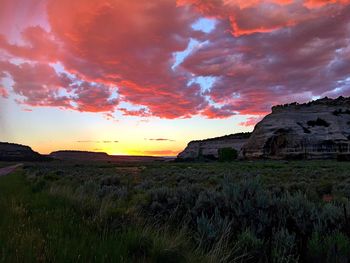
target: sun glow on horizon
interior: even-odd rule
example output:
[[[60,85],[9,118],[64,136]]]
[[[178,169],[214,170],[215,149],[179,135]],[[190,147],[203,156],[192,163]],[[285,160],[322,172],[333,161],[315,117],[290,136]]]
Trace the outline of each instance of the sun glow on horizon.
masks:
[[[252,130],[255,124],[270,111],[272,105],[288,103],[292,101],[303,102],[322,97],[350,96],[349,46],[350,26],[350,0],[255,1],[195,1],[191,0],[143,1],[107,0],[0,0],[0,140],[28,145],[38,152],[45,154],[59,150],[103,151],[109,154],[174,156],[184,148],[190,140],[203,139]]]

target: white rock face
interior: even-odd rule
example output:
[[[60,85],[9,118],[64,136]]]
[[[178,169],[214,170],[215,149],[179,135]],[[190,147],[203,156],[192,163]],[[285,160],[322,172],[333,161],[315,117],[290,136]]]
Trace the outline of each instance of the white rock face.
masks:
[[[294,104],[272,107],[272,113],[268,115],[260,122],[256,125],[252,134],[247,143],[243,146],[242,151],[243,156],[249,159],[262,158],[283,159],[287,158],[306,159],[323,159],[336,158],[340,155],[349,156],[350,152],[350,98],[340,97],[334,100],[326,98],[305,104]]]
[[[214,159],[218,157],[218,150],[221,148],[233,148],[239,152],[244,144],[246,143],[251,133],[244,133],[242,134],[235,134],[214,138],[204,140],[196,141],[191,141],[187,146],[184,151],[179,154],[178,157],[180,159],[195,159],[201,156]]]

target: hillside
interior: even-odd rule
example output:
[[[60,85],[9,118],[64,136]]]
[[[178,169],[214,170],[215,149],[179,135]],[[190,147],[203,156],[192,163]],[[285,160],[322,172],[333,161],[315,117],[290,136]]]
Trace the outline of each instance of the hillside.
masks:
[[[60,151],[56,151],[51,153],[50,156],[54,159],[61,160],[84,161],[98,161],[121,162],[143,162],[160,161],[164,161],[168,159],[162,157],[144,156],[134,156],[108,155],[107,153],[101,152],[78,151],[66,150],[62,150]]]
[[[0,142],[0,161],[40,161],[47,160],[47,158],[34,151],[28,146],[17,144],[4,142]]]

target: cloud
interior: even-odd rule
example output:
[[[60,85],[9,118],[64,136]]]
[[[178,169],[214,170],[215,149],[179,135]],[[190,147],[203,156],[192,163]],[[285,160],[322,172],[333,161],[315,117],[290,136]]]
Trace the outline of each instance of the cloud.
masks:
[[[147,108],[143,108],[136,110],[131,110],[124,108],[118,108],[118,110],[122,112],[124,116],[133,116],[144,117],[148,117],[152,115]]]
[[[349,94],[350,62],[350,1],[346,0],[268,0],[264,1],[254,0],[169,0],[165,1],[83,0],[46,0],[28,0],[25,4],[18,0],[0,0],[0,66],[0,77],[11,77],[14,84],[8,90],[15,95],[18,103],[33,107],[55,107],[83,112],[103,113],[111,118],[116,111],[126,116],[173,118],[188,118],[198,114],[207,118],[227,118],[238,114],[263,115],[270,111],[270,106],[297,100],[301,102],[325,94],[336,95]],[[192,28],[195,22],[204,17],[215,19],[215,28],[208,33]],[[176,55],[186,50],[192,39],[199,43],[175,68]],[[201,76],[215,79],[210,88],[203,88],[193,80]],[[7,91],[0,87],[0,96],[7,97]],[[122,107],[119,102],[126,102],[134,107]]]
[[[0,34],[0,48],[7,52],[9,54],[14,57],[19,57],[25,59],[43,62],[56,62],[59,58],[61,52],[57,39],[55,39],[53,35],[46,31],[40,26],[31,26],[24,29],[21,33],[21,44],[11,44],[5,37],[5,36]]]
[[[78,84],[74,84],[70,86],[74,94],[74,100],[76,104],[76,110],[84,112],[113,112],[115,108],[118,104],[118,98],[111,98],[112,94],[111,88],[101,84],[90,83],[85,81]]]
[[[53,67],[45,63],[30,63],[26,62],[19,64],[15,64],[8,62],[4,62],[0,61],[0,71],[7,75],[11,76],[14,83],[12,87],[14,93],[21,97],[16,102],[30,106],[41,106],[56,107],[86,112],[104,112],[113,111],[118,104],[118,98],[111,98],[113,90],[102,84],[98,84],[79,80],[70,77],[64,73],[57,73]]]
[[[166,141],[173,142],[176,141],[171,139],[165,138],[148,138],[150,139],[145,138],[146,140],[153,141],[160,141],[158,142]]]
[[[231,106],[229,105],[225,105],[220,107],[213,106],[209,106],[204,109],[201,113],[204,116],[210,119],[222,119],[230,117],[236,114],[238,112]]]
[[[312,8],[318,8],[322,7],[326,5],[333,4],[341,4],[345,5],[350,3],[350,1],[348,0],[306,0],[304,4],[305,6],[311,9]]]
[[[106,140],[102,141],[88,140],[82,140],[78,141],[75,142],[79,143],[103,143],[108,144],[113,143],[117,143],[120,141],[114,141]]]
[[[136,2],[128,1],[102,1],[92,0],[87,2],[82,0],[74,1],[62,0],[64,1],[49,1],[48,8],[48,15],[53,34],[59,39],[63,41],[66,52],[72,55],[62,62],[69,71],[78,74],[85,80],[118,86],[118,92],[124,101],[145,107],[149,115],[167,118],[174,118],[196,114],[198,109],[204,108],[205,100],[200,94],[200,88],[197,84],[187,87],[188,73],[175,71],[171,69],[174,59],[173,53],[186,49],[191,36],[195,33],[191,25],[199,16],[186,7],[176,7],[175,1],[140,1]],[[137,111],[124,110],[125,115],[146,115],[145,111]]]
[[[210,1],[202,0],[178,0],[178,5],[190,5],[195,7],[202,15],[218,18],[218,19],[228,21],[230,25],[230,30],[233,35],[237,37],[257,33],[265,33],[274,31],[282,28],[294,26],[314,18],[322,16],[330,16],[337,12],[338,6],[349,4],[350,0],[308,0],[304,1],[282,0],[221,0]]]
[[[340,7],[333,7],[336,11],[333,15],[319,16],[287,28],[282,28],[274,32],[244,35],[239,37],[233,37],[228,31],[232,28],[228,21],[222,21],[217,24],[216,28],[209,36],[207,44],[203,45],[184,60],[182,67],[196,75],[217,77],[212,87],[205,95],[223,108],[230,109],[241,114],[262,115],[269,112],[271,105],[293,101],[304,102],[315,96],[320,96],[340,87],[348,86],[346,81],[350,76],[349,42],[350,30],[350,19],[349,14],[350,6]]]
[[[36,63],[37,64],[26,63],[18,64],[20,65],[0,61],[0,71],[11,76],[14,82],[12,88],[14,92],[22,97],[17,102],[30,106],[43,106],[60,107],[69,109],[73,109],[73,108],[68,97],[60,94],[60,89],[69,85],[70,81],[65,75],[57,75],[53,68],[46,64]]]
[[[260,116],[256,117],[249,117],[246,121],[239,123],[240,126],[251,127],[253,127],[259,122],[263,119],[263,116]]]
[[[7,98],[8,98],[8,94],[9,96],[7,89],[3,87],[0,86],[0,97]]]

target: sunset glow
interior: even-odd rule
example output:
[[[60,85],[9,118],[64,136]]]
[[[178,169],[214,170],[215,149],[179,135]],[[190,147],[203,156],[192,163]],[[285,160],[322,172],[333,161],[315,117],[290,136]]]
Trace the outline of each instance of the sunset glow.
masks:
[[[321,97],[350,96],[350,0],[211,0],[161,0],[139,1],[111,0],[0,0],[0,140],[25,144],[42,153],[68,149],[106,152],[110,154],[176,156],[190,140],[201,139],[250,130],[265,114],[269,113],[272,105],[295,101],[302,102]]]

